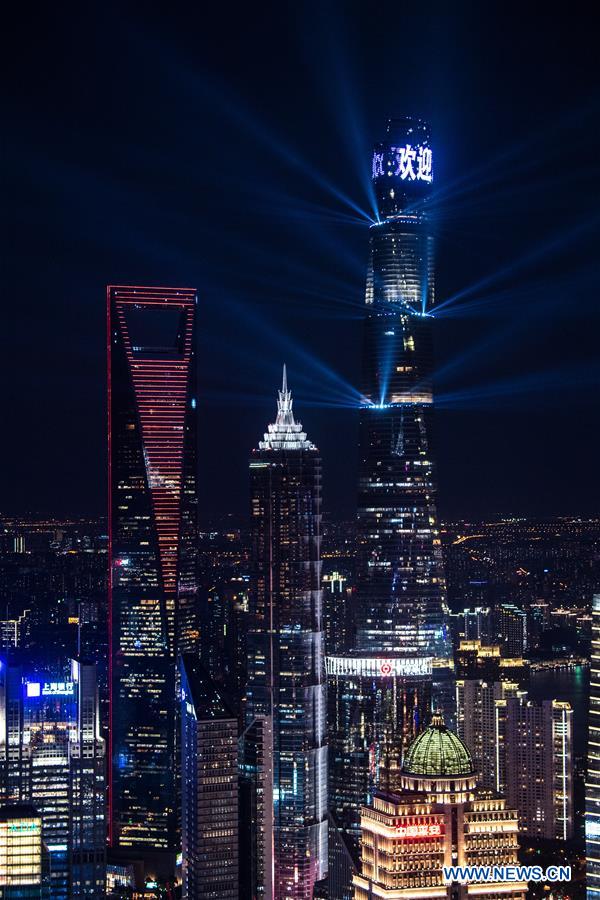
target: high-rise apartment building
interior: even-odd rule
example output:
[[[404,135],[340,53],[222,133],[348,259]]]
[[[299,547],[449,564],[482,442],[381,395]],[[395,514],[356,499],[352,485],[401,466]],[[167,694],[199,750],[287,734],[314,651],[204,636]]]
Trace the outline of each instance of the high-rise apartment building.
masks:
[[[180,662],[181,698],[182,847],[183,897],[187,900],[204,897],[220,900],[239,900],[239,850],[238,723],[236,715],[230,710],[227,703],[195,656],[185,654]]]
[[[2,802],[10,804],[28,804],[35,807],[42,823],[42,837],[49,853],[53,898],[104,897],[106,864],[106,816],[105,747],[101,735],[95,665],[72,660],[70,670],[31,674],[18,665],[0,664],[0,759],[2,767]]]
[[[353,877],[354,900],[369,900],[373,897],[408,900],[419,897],[458,900],[469,897],[500,897],[524,900],[527,890],[527,882],[444,883],[443,866],[490,866],[517,865],[518,827],[516,810],[508,808],[505,800],[476,786],[476,778],[469,751],[456,735],[445,727],[441,718],[435,715],[431,724],[408,749],[403,762],[400,789],[396,792],[377,792],[371,804],[361,808],[361,872]]]
[[[456,688],[457,734],[470,750],[478,782],[482,788],[497,791],[503,781],[505,768],[503,734],[499,744],[498,713],[497,701],[520,695],[520,688],[516,683],[508,681],[492,681],[473,678],[456,680]]]
[[[273,746],[274,897],[306,900],[312,898],[314,885],[327,871],[327,772],[325,674],[323,640],[320,548],[321,532],[321,462],[317,448],[295,420],[284,368],[283,386],[279,392],[277,415],[251,459],[252,572],[248,645],[248,681],[245,706],[246,727],[260,715],[272,718]]]
[[[457,680],[457,712],[458,734],[472,753],[475,770],[482,785],[503,795],[518,812],[520,831],[532,838],[567,840],[573,836],[574,824],[573,789],[573,712],[569,703],[555,700],[534,703],[514,681],[490,682],[480,679]]]
[[[110,692],[110,835],[113,849],[140,858],[146,850],[154,871],[173,872],[179,843],[177,758],[178,712],[176,661],[178,654],[196,650],[198,639],[196,567],[197,538],[195,348],[196,291],[192,289],[113,286],[108,289],[109,568]]]
[[[586,843],[586,883],[588,900],[600,900],[600,594],[594,594],[592,604],[592,635],[590,677],[587,761],[585,829]]]

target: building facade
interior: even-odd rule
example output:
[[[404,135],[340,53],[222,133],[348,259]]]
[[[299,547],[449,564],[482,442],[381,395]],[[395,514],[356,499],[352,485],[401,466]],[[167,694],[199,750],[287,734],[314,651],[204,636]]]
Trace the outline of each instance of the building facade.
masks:
[[[69,671],[56,671],[42,674],[25,672],[21,666],[3,664],[0,668],[0,758],[3,770],[3,803],[35,806],[42,823],[42,839],[49,853],[52,897],[60,898],[105,897],[106,852],[105,745],[101,736],[95,665],[72,660]]]
[[[478,789],[471,757],[466,747],[455,734],[445,728],[442,717],[435,716],[431,724],[408,749],[402,767],[401,790],[393,793],[377,793],[372,802],[361,809],[361,872],[353,877],[354,900],[369,900],[373,897],[413,900],[417,897],[454,900],[468,897],[525,899],[527,882],[466,884],[444,881],[443,866],[496,866],[517,864],[518,826],[516,810],[507,808],[505,800],[492,793]]]
[[[599,900],[600,896],[600,594],[594,594],[592,604],[592,636],[590,674],[588,736],[587,760],[585,830],[586,842],[586,883],[588,900]]]
[[[476,773],[482,786],[498,792],[518,811],[520,832],[534,839],[571,840],[574,832],[573,712],[569,703],[553,700],[534,703],[516,683],[508,681],[489,682],[481,679],[457,680],[457,712],[458,734],[471,751]]]
[[[432,437],[432,398],[434,278],[433,237],[426,204],[433,181],[433,157],[428,126],[419,119],[389,119],[385,139],[375,147],[372,163],[373,186],[378,208],[378,221],[371,226],[363,331],[362,400],[359,415],[359,468],[357,534],[357,574],[353,613],[354,641],[348,649],[346,666],[331,663],[328,679],[330,734],[330,788],[332,812],[356,852],[360,838],[359,810],[377,788],[395,788],[402,752],[430,715],[433,695],[435,704],[453,715],[452,653],[440,537],[438,532]],[[420,674],[406,674],[406,666]]]
[[[273,784],[273,733],[271,716],[258,715],[244,731],[240,739],[240,846],[243,850],[240,855],[240,900],[273,900],[274,857]]]
[[[114,850],[132,851],[137,858],[147,850],[154,866],[173,872],[179,840],[178,808],[176,662],[177,654],[196,650],[198,639],[196,567],[197,540],[195,350],[196,291],[192,289],[115,287],[108,288],[109,563],[110,698],[110,838]]]
[[[5,900],[39,900],[50,897],[49,888],[49,874],[47,862],[47,855],[42,839],[42,823],[40,815],[35,808],[26,805],[0,806],[0,896]]]
[[[188,900],[205,896],[219,900],[239,900],[239,850],[238,719],[194,655],[184,655],[180,661],[181,701],[182,845],[183,899]]]
[[[327,864],[327,771],[325,675],[321,580],[321,462],[318,451],[295,420],[284,367],[276,420],[269,428],[250,462],[252,510],[252,573],[248,643],[248,680],[245,707],[246,727],[261,715],[272,718],[273,744],[274,897],[310,900],[315,883],[325,875]]]

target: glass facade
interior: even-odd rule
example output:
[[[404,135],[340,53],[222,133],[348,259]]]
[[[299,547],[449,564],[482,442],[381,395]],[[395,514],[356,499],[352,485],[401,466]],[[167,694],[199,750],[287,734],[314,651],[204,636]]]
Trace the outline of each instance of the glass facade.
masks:
[[[374,184],[381,220],[371,227],[364,332],[362,403],[360,414],[360,460],[358,513],[359,549],[357,621],[357,650],[363,653],[406,654],[424,653],[445,666],[452,652],[448,635],[445,584],[435,501],[436,490],[432,446],[432,319],[429,314],[434,305],[433,241],[426,211],[427,194],[433,175],[428,127],[418,120],[401,119],[388,122],[387,141],[376,147],[373,166]],[[419,155],[428,152],[427,180],[417,177]]]
[[[3,800],[8,803],[27,803],[35,807],[42,819],[42,836],[50,857],[52,897],[105,897],[106,844],[105,745],[100,733],[96,666],[72,660],[70,671],[26,674],[20,666],[2,664],[0,671],[0,750],[5,775]]]
[[[239,895],[238,772],[238,721],[194,655],[182,656],[180,666],[181,678],[182,852],[183,898],[213,897],[222,900],[237,900]]]
[[[428,126],[416,119],[389,119],[385,140],[375,146],[372,161],[373,184],[378,206],[378,221],[371,226],[363,330],[362,401],[359,416],[359,454],[357,579],[353,613],[355,640],[349,649],[347,671],[330,666],[328,694],[330,730],[330,787],[332,814],[354,852],[358,853],[360,804],[370,802],[376,788],[395,789],[402,752],[428,718],[432,703],[443,708],[451,721],[453,702],[451,647],[447,621],[446,591],[435,500],[436,491],[432,442],[432,310],[435,304],[433,242],[426,205],[433,178],[433,158]],[[408,658],[421,661],[426,670],[409,672],[401,663]],[[355,658],[372,662],[351,673]]]
[[[192,289],[116,287],[108,288],[109,438],[109,529],[111,780],[111,843],[116,848],[134,848],[137,856],[146,849],[155,861],[162,850],[173,858],[178,846],[177,718],[178,714],[176,654],[195,651],[198,641],[196,565],[197,540],[195,350],[196,292]]]
[[[294,419],[291,395],[285,381],[279,394],[278,415],[252,457],[250,465],[252,507],[253,571],[251,598],[251,624],[248,639],[248,680],[245,715],[247,727],[260,715],[272,716],[273,738],[274,873],[273,890],[275,898],[312,898],[314,885],[326,872],[327,822],[327,796],[325,678],[323,642],[320,545],[321,509],[321,461],[317,450]]]

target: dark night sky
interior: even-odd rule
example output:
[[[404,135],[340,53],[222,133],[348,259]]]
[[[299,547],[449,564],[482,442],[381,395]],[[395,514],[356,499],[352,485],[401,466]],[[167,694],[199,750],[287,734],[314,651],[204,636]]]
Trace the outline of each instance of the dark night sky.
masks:
[[[370,150],[389,114],[416,114],[432,122],[436,163],[437,294],[444,306],[437,323],[437,454],[442,516],[600,513],[596,474],[599,439],[598,279],[599,107],[596,33],[582,6],[570,4],[559,19],[536,4],[428,4],[374,3],[169,4],[160,16],[133,4],[26,5],[5,35],[3,195],[2,451],[0,510],[102,514],[105,500],[105,283],[194,285],[199,289],[200,477],[203,514],[246,511],[248,453],[272,417],[281,363],[287,361],[298,414],[324,456],[326,509],[350,515],[355,503],[356,425],[352,386],[359,383],[360,318],[369,228],[356,209],[369,211]]]

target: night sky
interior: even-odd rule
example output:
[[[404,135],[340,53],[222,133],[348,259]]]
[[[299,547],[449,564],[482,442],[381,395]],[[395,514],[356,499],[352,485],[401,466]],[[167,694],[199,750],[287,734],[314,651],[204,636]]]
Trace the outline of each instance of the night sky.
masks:
[[[139,4],[26,4],[5,35],[4,66],[2,414],[0,511],[103,515],[106,507],[105,284],[126,283],[195,286],[199,292],[200,487],[203,522],[229,511],[243,514],[248,506],[247,456],[273,417],[282,363],[286,361],[297,414],[324,457],[325,508],[336,516],[354,513],[361,312],[367,256],[371,146],[382,136],[387,115],[416,115],[431,121],[435,158],[434,214],[437,240],[437,455],[440,511],[444,518],[517,515],[598,514],[599,283],[600,104],[596,31],[576,3],[555,17],[548,6],[495,4],[435,4],[381,3],[267,3],[163,4],[160,16]]]

